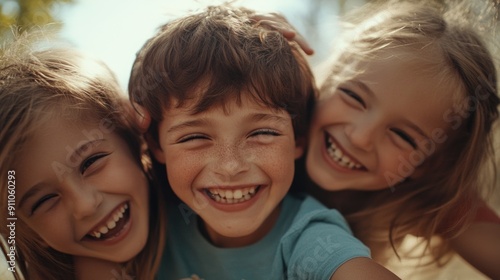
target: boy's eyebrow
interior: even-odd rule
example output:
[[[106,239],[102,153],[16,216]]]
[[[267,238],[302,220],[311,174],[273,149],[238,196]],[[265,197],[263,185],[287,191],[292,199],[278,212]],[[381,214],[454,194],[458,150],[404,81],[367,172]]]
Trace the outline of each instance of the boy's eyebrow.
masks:
[[[194,119],[196,120],[192,120],[180,123],[171,127],[167,130],[167,134],[177,130],[184,128],[194,127],[207,126],[209,125],[209,121],[206,119]],[[275,114],[259,113],[253,113],[255,114],[251,114],[246,118],[250,121],[255,122],[266,120],[269,120],[281,122],[285,122],[288,120],[285,118]]]
[[[184,128],[193,127],[197,127],[204,126],[208,125],[208,121],[204,119],[194,119],[196,120],[192,120],[184,122],[181,123],[173,126],[168,129],[167,133]]]
[[[256,114],[251,114],[246,118],[250,121],[256,122],[264,120],[270,120],[282,122],[286,122],[288,120],[283,117],[274,114],[258,113],[254,113]],[[193,120],[180,123],[173,126],[167,130],[167,133],[171,133],[173,131],[183,128],[190,127],[194,127],[207,126],[208,124],[208,120],[204,119],[195,119],[197,120]]]
[[[254,113],[256,114],[251,114],[249,117],[250,120],[255,122],[268,120],[282,122],[287,122],[287,119],[278,115],[274,114],[260,113]]]

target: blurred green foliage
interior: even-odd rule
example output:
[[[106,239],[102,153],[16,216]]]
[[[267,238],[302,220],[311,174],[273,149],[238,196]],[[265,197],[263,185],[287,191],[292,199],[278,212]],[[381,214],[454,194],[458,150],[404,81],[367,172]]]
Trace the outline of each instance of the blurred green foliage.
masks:
[[[44,26],[53,23],[55,27],[60,26],[61,22],[57,21],[57,15],[55,11],[62,5],[74,3],[76,0],[0,0],[0,42],[9,39],[13,33],[13,28],[16,32],[21,33],[35,26]]]

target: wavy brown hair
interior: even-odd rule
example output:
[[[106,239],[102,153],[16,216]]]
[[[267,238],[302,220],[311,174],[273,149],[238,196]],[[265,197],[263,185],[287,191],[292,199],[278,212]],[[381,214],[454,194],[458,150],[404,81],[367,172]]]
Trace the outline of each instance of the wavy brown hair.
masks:
[[[143,106],[150,112],[153,122],[151,126],[153,136],[157,137],[155,130],[163,115],[163,111],[171,106],[182,106],[185,101],[196,100],[196,105],[193,113],[198,113],[206,110],[215,105],[224,104],[228,100],[235,97],[238,103],[242,94],[249,94],[255,101],[272,108],[286,110],[292,117],[295,136],[305,136],[307,122],[307,105],[313,101],[315,90],[314,80],[308,64],[301,51],[295,43],[287,41],[281,33],[259,26],[250,18],[253,12],[242,8],[235,8],[228,5],[211,6],[200,12],[170,22],[160,27],[159,31],[140,50],[134,63],[129,83],[130,100]]]
[[[382,259],[378,249],[391,246],[396,253],[400,243],[407,233],[422,237],[428,252],[432,252],[435,261],[440,261],[450,251],[447,239],[456,236],[467,227],[475,216],[475,211],[485,192],[493,189],[496,176],[492,135],[493,125],[498,117],[498,95],[497,73],[493,57],[480,37],[472,28],[457,21],[456,10],[452,11],[431,2],[425,4],[403,3],[393,1],[385,5],[368,5],[351,14],[346,21],[346,30],[331,58],[328,71],[323,75],[319,98],[327,97],[342,82],[355,76],[364,70],[358,65],[375,60],[388,53],[405,53],[404,58],[422,62],[428,53],[438,54],[442,59],[425,61],[422,71],[427,71],[439,77],[443,83],[456,84],[456,91],[441,94],[455,94],[458,98],[457,110],[444,117],[450,125],[446,141],[417,169],[421,175],[381,191],[367,192],[362,191],[320,192],[325,203],[342,211],[351,225],[356,236],[371,247],[375,258]],[[438,244],[430,243],[433,236],[445,237]]]
[[[7,172],[15,162],[17,153],[23,149],[23,144],[29,139],[36,136],[34,132],[40,122],[55,112],[64,114],[70,121],[96,123],[104,119],[111,122],[115,132],[126,141],[139,165],[144,166],[144,172],[148,175],[149,169],[144,142],[136,131],[128,110],[127,102],[124,98],[113,74],[104,64],[70,48],[54,48],[34,51],[27,47],[36,44],[27,37],[22,37],[3,49],[0,64],[0,170],[2,179],[0,183],[0,199],[7,202]],[[64,254],[42,245],[40,237],[27,226],[22,220],[18,219],[16,223],[16,245],[17,279],[23,279],[23,275],[29,279],[76,279],[71,255]],[[149,235],[145,247],[135,258],[124,265],[127,273],[139,279],[154,279],[162,253],[165,233],[165,214],[163,196],[158,186],[154,184],[149,175],[150,212]],[[7,207],[2,207],[0,214],[4,221],[7,217]],[[8,236],[7,227],[1,227],[0,232],[3,236]]]

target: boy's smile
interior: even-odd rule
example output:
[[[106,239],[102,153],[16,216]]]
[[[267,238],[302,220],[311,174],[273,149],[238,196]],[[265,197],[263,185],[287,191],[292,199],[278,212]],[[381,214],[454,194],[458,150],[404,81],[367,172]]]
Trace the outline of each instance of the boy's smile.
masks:
[[[243,245],[235,239],[244,238],[250,243],[257,241],[271,229],[279,212],[277,207],[288,191],[294,175],[294,160],[302,153],[302,148],[296,148],[291,117],[286,111],[273,109],[260,105],[243,92],[241,102],[230,99],[226,104],[211,108],[198,114],[193,114],[192,103],[180,108],[173,107],[164,112],[163,120],[159,125],[159,147],[152,147],[155,157],[166,165],[168,180],[176,195],[202,218],[211,241],[217,245],[227,247]]]
[[[211,199],[223,204],[232,204],[241,203],[249,200],[255,196],[257,191],[260,189],[260,185],[258,186],[244,186],[232,188],[230,187],[225,188],[221,187],[207,188],[206,191],[207,194]]]

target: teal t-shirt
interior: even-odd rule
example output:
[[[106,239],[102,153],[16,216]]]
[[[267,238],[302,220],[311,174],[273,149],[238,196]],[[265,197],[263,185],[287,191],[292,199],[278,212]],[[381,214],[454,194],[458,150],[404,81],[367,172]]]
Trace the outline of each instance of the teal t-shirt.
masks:
[[[269,234],[254,244],[239,248],[222,248],[216,247],[206,240],[199,230],[198,225],[198,216],[194,214],[183,204],[171,205],[168,215],[168,234],[165,252],[162,259],[158,279],[176,279],[189,278],[193,275],[197,275],[200,279],[211,280],[220,280],[303,279],[315,279],[322,280],[329,279],[335,270],[346,261],[356,257],[370,257],[369,249],[353,236],[345,220],[337,210],[327,208],[310,196],[293,196],[288,194],[283,201],[279,219]]]

